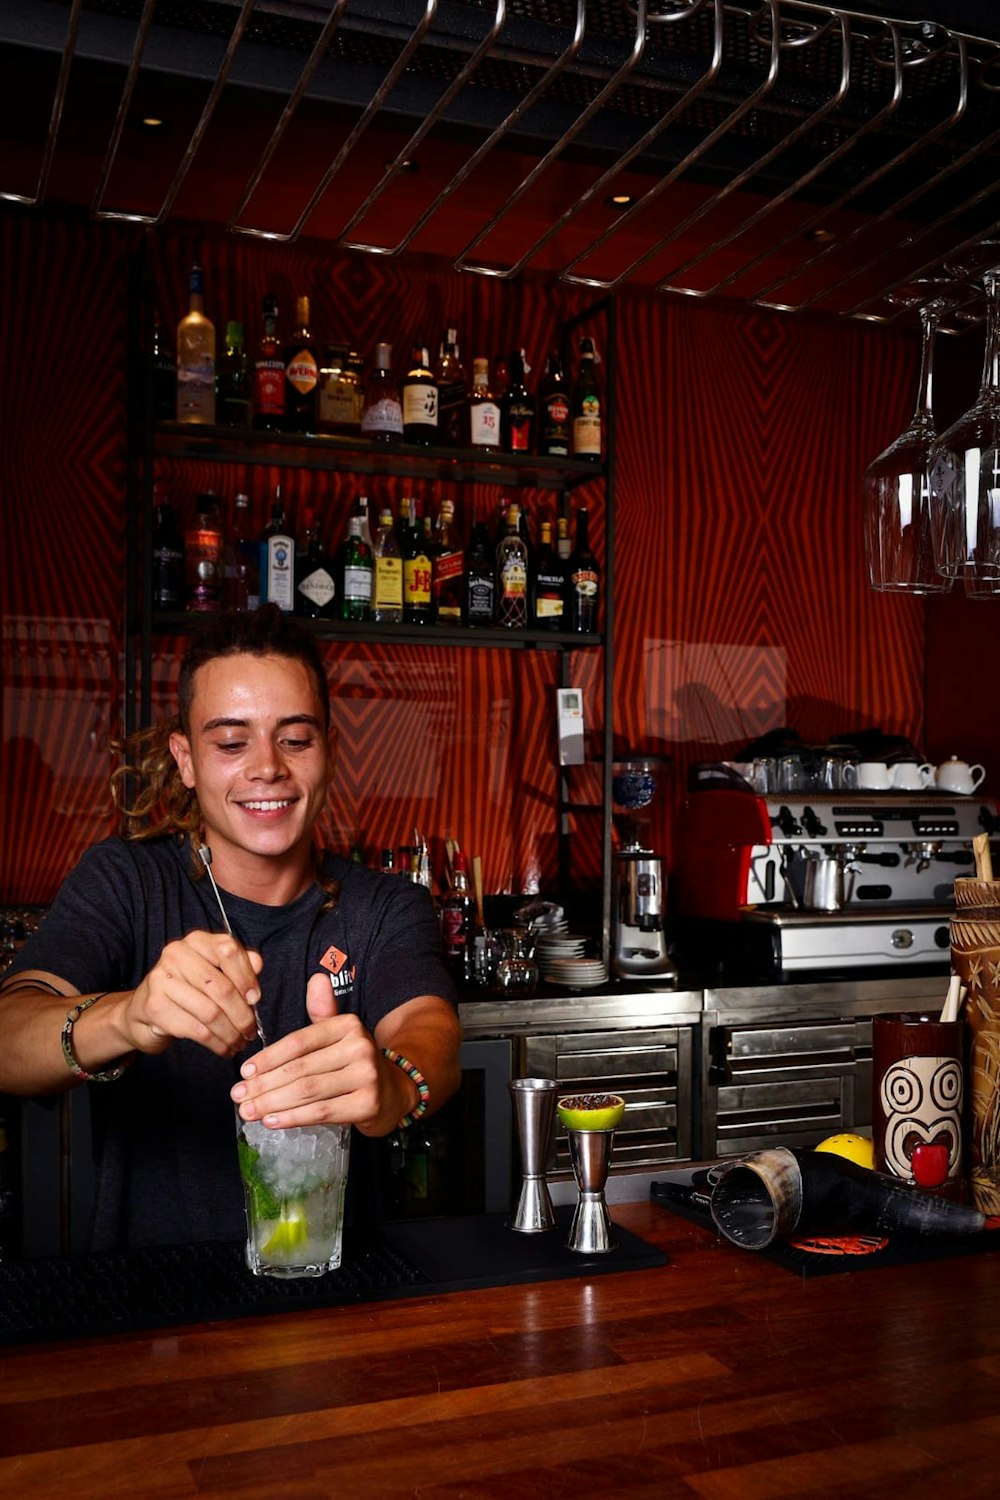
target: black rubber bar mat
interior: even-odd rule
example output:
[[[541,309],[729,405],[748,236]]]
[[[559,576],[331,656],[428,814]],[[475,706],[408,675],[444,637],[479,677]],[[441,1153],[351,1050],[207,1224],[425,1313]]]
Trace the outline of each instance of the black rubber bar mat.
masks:
[[[618,1249],[606,1255],[581,1257],[564,1246],[572,1210],[557,1210],[557,1229],[545,1234],[523,1235],[508,1230],[503,1214],[387,1225],[377,1240],[346,1237],[342,1267],[320,1278],[286,1282],[252,1275],[245,1266],[242,1244],[198,1245],[0,1263],[0,1344],[74,1338],[478,1288],[653,1267],[665,1264],[666,1254],[617,1226]]]
[[[853,1233],[847,1236],[811,1236],[781,1241],[759,1250],[742,1249],[717,1231],[708,1208],[691,1200],[695,1189],[685,1184],[654,1181],[651,1185],[651,1198],[654,1203],[716,1234],[720,1243],[737,1255],[756,1255],[804,1277],[835,1274],[884,1266],[903,1265],[986,1252],[1000,1248],[1000,1224],[971,1235],[882,1236]]]

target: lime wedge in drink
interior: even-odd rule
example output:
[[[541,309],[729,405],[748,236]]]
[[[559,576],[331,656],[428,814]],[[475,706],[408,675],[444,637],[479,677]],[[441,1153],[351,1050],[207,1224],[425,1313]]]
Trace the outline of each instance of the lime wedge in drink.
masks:
[[[282,1202],[281,1215],[273,1233],[260,1252],[263,1256],[277,1256],[290,1254],[300,1248],[308,1237],[308,1229],[304,1212],[300,1202]]]

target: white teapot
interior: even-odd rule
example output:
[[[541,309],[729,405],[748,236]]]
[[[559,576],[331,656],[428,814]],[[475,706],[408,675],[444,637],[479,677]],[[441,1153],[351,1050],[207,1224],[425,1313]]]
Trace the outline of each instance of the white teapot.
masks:
[[[969,765],[954,755],[938,765],[935,780],[937,790],[957,795],[970,795],[978,788],[985,776],[985,769],[981,764]]]

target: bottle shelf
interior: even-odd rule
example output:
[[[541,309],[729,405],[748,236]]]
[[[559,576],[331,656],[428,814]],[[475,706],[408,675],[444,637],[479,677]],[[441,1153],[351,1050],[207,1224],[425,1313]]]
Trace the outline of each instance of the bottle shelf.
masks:
[[[473,648],[565,650],[590,649],[604,645],[603,634],[543,631],[530,629],[510,630],[499,627],[450,627],[431,624],[424,626],[405,623],[388,623],[316,619],[294,616],[297,622],[321,639],[381,644],[395,643],[439,648],[443,646]],[[190,634],[202,623],[213,618],[212,614],[192,611],[158,612],[152,615],[152,629],[159,635]]]
[[[418,448],[400,442],[386,443],[366,439],[259,432],[249,429],[158,422],[153,429],[153,454],[157,457],[371,474],[393,475],[419,479],[565,491],[605,477],[603,465],[580,459],[514,454],[487,455],[472,449]]]

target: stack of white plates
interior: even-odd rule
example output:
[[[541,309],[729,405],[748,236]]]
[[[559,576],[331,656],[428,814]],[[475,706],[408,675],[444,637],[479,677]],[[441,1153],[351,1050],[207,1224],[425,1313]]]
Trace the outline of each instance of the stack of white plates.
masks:
[[[588,959],[581,956],[557,958],[550,961],[543,971],[547,979],[554,984],[576,987],[592,987],[607,983],[608,972],[603,962],[599,959]]]
[[[535,939],[534,955],[543,976],[548,977],[551,966],[561,961],[582,959],[586,949],[586,940],[582,937],[566,933],[540,936]]]

